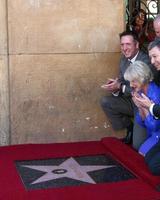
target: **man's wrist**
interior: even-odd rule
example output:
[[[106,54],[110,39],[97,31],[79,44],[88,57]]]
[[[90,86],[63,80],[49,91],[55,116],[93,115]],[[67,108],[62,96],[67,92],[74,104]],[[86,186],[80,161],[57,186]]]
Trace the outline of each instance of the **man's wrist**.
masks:
[[[121,90],[121,82],[117,81],[117,87],[116,85],[117,89],[117,90]]]

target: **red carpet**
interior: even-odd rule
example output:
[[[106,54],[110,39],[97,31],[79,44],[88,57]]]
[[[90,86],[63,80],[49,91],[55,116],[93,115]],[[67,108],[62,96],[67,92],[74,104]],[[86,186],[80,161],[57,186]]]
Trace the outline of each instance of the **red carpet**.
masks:
[[[71,143],[51,144],[29,144],[0,147],[0,200],[70,200],[74,199],[79,200],[98,200],[96,199],[105,200],[160,200],[160,194],[157,190],[160,184],[160,177],[152,176],[146,166],[142,157],[131,148],[115,138],[104,138],[100,141]],[[83,180],[82,171],[77,171],[77,177],[72,178],[71,174],[69,174],[68,164],[76,170],[83,170],[84,174],[87,178],[87,182]],[[42,171],[32,168],[38,168],[43,167]],[[44,173],[44,165],[46,170],[51,170]],[[98,166],[99,170],[93,168]],[[76,169],[74,165],[79,166]],[[67,178],[62,176],[66,174]],[[87,169],[89,165],[91,169]],[[117,173],[115,176],[113,172]],[[49,179],[51,176],[53,180]],[[103,178],[103,173],[105,174]]]

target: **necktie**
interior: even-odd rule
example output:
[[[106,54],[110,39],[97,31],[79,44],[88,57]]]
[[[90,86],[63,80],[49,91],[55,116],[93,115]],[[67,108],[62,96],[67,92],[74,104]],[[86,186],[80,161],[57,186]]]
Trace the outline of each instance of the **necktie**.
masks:
[[[128,60],[129,64],[132,64],[132,62],[129,58]]]

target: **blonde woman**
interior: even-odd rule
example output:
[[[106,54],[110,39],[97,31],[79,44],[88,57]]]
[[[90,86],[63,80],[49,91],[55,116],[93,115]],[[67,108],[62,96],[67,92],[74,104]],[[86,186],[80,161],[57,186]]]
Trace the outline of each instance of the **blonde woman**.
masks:
[[[149,110],[144,107],[141,106],[137,100],[137,98],[144,95],[148,97],[149,99],[157,104],[160,104],[160,88],[157,84],[153,82],[153,75],[151,71],[149,66],[144,63],[140,61],[135,61],[134,63],[129,66],[124,75],[124,78],[130,82],[130,86],[132,89],[132,97],[133,101],[137,107],[136,119],[138,123],[142,126],[146,128],[147,132],[147,137],[145,141],[141,145],[139,149],[139,153],[145,157],[160,140],[160,120],[155,119],[153,115],[149,112]],[[152,158],[151,156],[149,160],[147,158],[147,163],[151,170],[154,174],[160,175],[160,170],[155,169],[157,166],[153,165]],[[157,174],[157,171],[159,171],[159,174]],[[160,169],[160,165],[159,168]]]

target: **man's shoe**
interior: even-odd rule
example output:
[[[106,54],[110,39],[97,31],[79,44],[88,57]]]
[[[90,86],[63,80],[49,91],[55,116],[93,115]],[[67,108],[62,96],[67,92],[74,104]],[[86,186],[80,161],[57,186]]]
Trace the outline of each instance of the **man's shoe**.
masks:
[[[131,123],[127,128],[127,133],[126,137],[123,138],[122,141],[123,142],[126,144],[132,144],[133,136],[133,123]]]
[[[122,139],[122,143],[123,142],[126,144],[132,144],[133,131],[127,131],[127,136]]]

